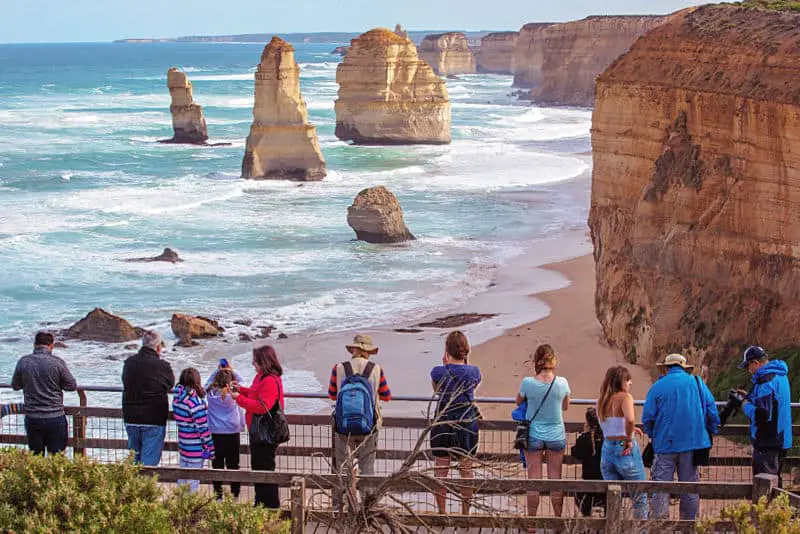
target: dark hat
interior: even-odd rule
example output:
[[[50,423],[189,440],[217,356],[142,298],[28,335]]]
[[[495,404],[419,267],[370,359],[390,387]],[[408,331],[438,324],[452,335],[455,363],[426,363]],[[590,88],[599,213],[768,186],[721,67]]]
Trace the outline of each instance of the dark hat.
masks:
[[[742,361],[737,368],[742,369],[746,369],[750,362],[755,361],[767,359],[767,354],[762,347],[753,345],[748,347],[744,352]]]

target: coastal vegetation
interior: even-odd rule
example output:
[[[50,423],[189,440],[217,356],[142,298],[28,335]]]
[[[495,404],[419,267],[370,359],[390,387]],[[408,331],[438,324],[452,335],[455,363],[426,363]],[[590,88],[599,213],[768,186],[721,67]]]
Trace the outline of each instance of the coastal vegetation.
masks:
[[[263,508],[237,503],[229,498],[218,502],[213,496],[193,495],[184,489],[164,491],[153,477],[141,475],[136,465],[129,461],[117,464],[101,464],[82,457],[72,459],[62,455],[43,457],[18,449],[0,450],[0,532],[31,532],[48,533],[63,532],[152,534],[173,533],[263,533],[276,534],[289,532],[289,522],[279,521],[273,513]]]
[[[771,10],[788,11],[795,11],[800,12],[800,1],[790,0],[746,0],[740,4],[746,7],[758,7]]]
[[[747,503],[742,503],[732,506],[726,506],[722,511],[719,518],[699,522],[697,528],[698,534],[709,534],[716,531],[713,524],[718,520],[729,521],[733,524],[733,531],[737,534],[800,534],[800,519],[795,518],[797,511],[790,506],[787,495],[780,495],[768,503],[764,497],[757,504]]]

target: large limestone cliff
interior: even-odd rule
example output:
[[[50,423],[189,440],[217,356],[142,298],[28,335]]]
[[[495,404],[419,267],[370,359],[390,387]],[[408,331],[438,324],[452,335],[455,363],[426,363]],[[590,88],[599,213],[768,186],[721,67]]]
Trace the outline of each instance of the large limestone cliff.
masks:
[[[530,81],[525,85],[518,85],[532,88],[528,97],[539,103],[580,106],[591,106],[594,101],[595,78],[607,68],[616,58],[625,53],[639,37],[666,21],[667,17],[651,16],[594,16],[577,21],[551,25],[536,32],[530,44],[534,49],[531,53],[531,65],[525,68],[525,79]]]
[[[514,49],[514,76],[513,87],[531,88],[541,83],[542,75],[541,71],[544,58],[544,30],[553,23],[528,23],[521,28]]]
[[[208,140],[207,127],[201,106],[193,102],[192,85],[188,79],[187,75],[176,68],[169,68],[167,75],[167,84],[171,98],[170,110],[172,117],[174,136],[169,142],[176,143],[203,144]]]
[[[597,270],[596,310],[607,339],[634,359],[649,363],[676,349],[686,349],[700,363],[729,365],[744,344],[757,343],[772,348],[800,344],[800,80],[800,15],[724,6],[709,6],[683,13],[647,34],[598,78],[592,132],[594,162],[590,222]]]
[[[515,49],[519,36],[519,32],[498,32],[488,34],[481,39],[481,45],[476,57],[477,67],[478,72],[502,74],[513,74],[515,71]]]
[[[441,76],[476,73],[476,61],[465,35],[459,32],[450,32],[448,33],[427,35],[420,44],[419,51],[419,57],[431,65],[435,73]]]
[[[387,29],[374,29],[352,40],[350,50],[337,69],[336,79],[339,86],[338,98],[335,103],[336,123],[335,135],[342,140],[350,140],[360,144],[445,144],[450,142],[451,115],[448,95],[444,80],[438,77],[427,63],[419,59],[415,45],[409,40],[398,35]]]
[[[294,48],[276,35],[265,48],[255,75],[255,100],[253,113],[254,119],[247,139],[241,174],[245,178],[271,178],[307,181],[322,180],[326,174],[325,162],[318,143],[316,128],[308,122],[308,111],[300,93],[299,68],[294,57]]]

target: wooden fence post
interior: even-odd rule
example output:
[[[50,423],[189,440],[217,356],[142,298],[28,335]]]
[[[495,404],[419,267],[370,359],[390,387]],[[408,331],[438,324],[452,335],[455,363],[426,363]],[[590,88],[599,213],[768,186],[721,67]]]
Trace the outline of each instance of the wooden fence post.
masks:
[[[753,488],[752,501],[754,504],[758,503],[761,497],[766,497],[767,501],[771,499],[773,491],[778,487],[778,478],[776,475],[766,474],[759,474],[754,476],[753,481]]]
[[[305,479],[302,477],[294,477],[291,482],[290,495],[291,527],[291,534],[305,534]]]
[[[86,436],[87,417],[83,415],[75,415],[73,418],[73,453],[77,456],[85,456],[85,449],[82,444],[82,442]],[[87,405],[87,399],[85,391],[82,389],[78,389],[77,393],[79,397],[79,401],[80,407],[85,408]]]
[[[622,489],[620,485],[609,485],[607,489],[606,525],[605,534],[622,534],[622,517],[623,513],[622,498]]]

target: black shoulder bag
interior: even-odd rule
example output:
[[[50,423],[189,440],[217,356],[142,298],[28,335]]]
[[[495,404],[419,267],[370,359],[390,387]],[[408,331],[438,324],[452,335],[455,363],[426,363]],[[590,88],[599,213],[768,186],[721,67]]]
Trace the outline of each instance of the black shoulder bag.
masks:
[[[708,466],[710,463],[710,455],[711,447],[693,450],[693,466]],[[713,447],[713,435],[707,430],[706,421],[707,415],[699,377],[695,376],[696,383],[702,409],[703,421],[703,427],[708,434],[710,441]]]
[[[541,401],[539,406],[531,418],[527,420],[519,422],[517,425],[516,435],[514,443],[514,448],[521,450],[528,450],[530,426],[538,414],[547,398],[557,378],[555,376]]]
[[[282,388],[280,382],[274,377],[279,390],[279,394],[272,409],[268,409],[259,396],[258,401],[265,410],[265,414],[253,414],[249,431],[250,445],[272,445],[276,446],[289,441],[290,437],[290,433],[288,423],[280,405],[280,397],[282,394]]]

